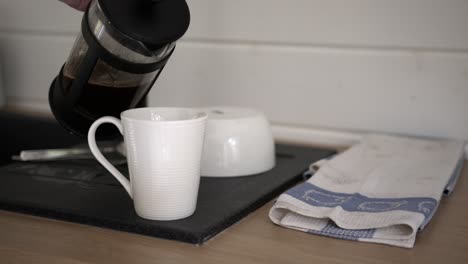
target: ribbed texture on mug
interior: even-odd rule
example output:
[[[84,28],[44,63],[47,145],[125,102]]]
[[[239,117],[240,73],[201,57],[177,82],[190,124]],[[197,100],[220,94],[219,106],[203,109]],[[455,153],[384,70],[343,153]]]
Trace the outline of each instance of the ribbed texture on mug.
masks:
[[[187,123],[166,123],[156,122],[152,124],[135,122],[127,120],[124,124],[124,132],[133,196],[136,213],[145,218],[157,220],[172,220],[189,216],[195,211],[200,177],[200,165],[204,134],[204,121]]]

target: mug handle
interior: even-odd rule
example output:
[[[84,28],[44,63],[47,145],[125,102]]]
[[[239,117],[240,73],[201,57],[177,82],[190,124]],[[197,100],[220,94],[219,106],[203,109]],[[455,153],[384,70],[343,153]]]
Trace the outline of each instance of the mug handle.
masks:
[[[123,136],[123,128],[120,120],[114,117],[110,116],[106,116],[98,119],[92,124],[88,132],[88,141],[89,147],[92,153],[97,160],[99,162],[116,178],[129,194],[131,198],[133,198],[132,194],[131,187],[129,180],[122,175],[103,155],[99,149],[96,143],[95,134],[97,129],[101,124],[108,123],[115,125]]]

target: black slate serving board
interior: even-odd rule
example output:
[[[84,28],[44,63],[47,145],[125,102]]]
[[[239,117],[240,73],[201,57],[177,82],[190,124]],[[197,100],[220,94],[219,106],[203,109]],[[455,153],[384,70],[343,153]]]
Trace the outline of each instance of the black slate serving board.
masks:
[[[42,162],[10,162],[0,167],[0,209],[118,230],[197,244],[201,244],[277,196],[302,179],[302,174],[312,162],[335,153],[329,150],[283,145],[277,145],[277,163],[275,168],[265,173],[246,177],[222,178],[202,178],[199,193],[196,212],[188,218],[174,221],[153,221],[139,218],[134,211],[132,201],[122,186],[95,160],[85,160]],[[0,120],[7,124],[7,129],[2,131],[4,146],[2,156],[17,154],[20,149],[28,149],[50,147],[59,147],[77,143],[75,139],[68,136],[53,121],[33,119],[26,117],[0,113]],[[127,174],[126,165],[122,165],[117,168]],[[2,164],[6,163],[8,159],[2,159]],[[37,132],[38,126],[42,130]]]

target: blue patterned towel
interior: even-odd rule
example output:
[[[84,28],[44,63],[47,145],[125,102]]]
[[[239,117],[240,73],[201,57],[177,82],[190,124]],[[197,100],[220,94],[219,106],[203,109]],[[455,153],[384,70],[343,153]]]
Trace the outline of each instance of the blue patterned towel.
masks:
[[[351,240],[380,243],[409,248],[413,247],[417,232],[423,229],[433,216],[444,193],[448,194],[452,191],[461,172],[464,161],[464,143],[460,141],[418,139],[381,135],[368,135],[360,143],[330,160],[319,163],[319,168],[309,180],[289,190],[280,196],[270,211],[270,219],[277,225],[310,233]]]

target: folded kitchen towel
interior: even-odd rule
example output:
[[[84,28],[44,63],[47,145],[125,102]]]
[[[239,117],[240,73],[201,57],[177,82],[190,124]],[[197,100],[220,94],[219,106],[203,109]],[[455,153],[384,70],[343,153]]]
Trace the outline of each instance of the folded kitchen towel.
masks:
[[[271,209],[269,215],[273,222],[281,226],[311,233],[344,239],[387,244],[397,246],[411,248],[414,244],[417,232],[425,227],[435,212],[442,196],[452,191],[463,166],[464,158],[464,143],[460,141],[419,139],[381,135],[368,135],[358,144],[328,161],[321,162],[318,169],[310,179],[282,194]]]

